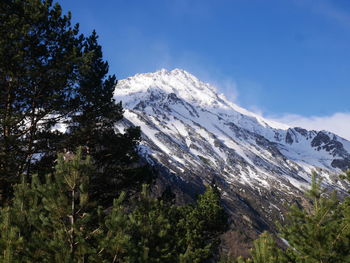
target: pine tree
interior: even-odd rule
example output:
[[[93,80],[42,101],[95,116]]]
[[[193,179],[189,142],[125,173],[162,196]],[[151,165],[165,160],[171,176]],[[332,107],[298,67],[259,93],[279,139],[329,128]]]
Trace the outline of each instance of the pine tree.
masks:
[[[123,118],[123,111],[120,103],[116,104],[113,98],[113,92],[117,83],[115,76],[107,76],[108,70],[108,63],[102,59],[102,47],[97,43],[98,36],[94,30],[92,35],[83,40],[83,61],[79,69],[79,85],[77,89],[79,96],[77,99],[78,109],[72,117],[70,128],[71,135],[70,146],[73,150],[77,147],[84,145],[87,149],[88,154],[95,154],[99,147],[96,144],[98,140],[98,136],[105,132],[113,133],[115,123]]]
[[[102,219],[100,223],[103,230],[103,235],[100,235],[99,242],[99,248],[98,255],[101,260],[108,262],[127,262],[126,258],[129,252],[132,248],[131,241],[130,241],[132,237],[130,232],[130,221],[127,212],[127,208],[123,204],[125,197],[125,193],[122,193],[119,197],[114,200],[112,208],[110,212],[106,217]]]
[[[306,193],[306,195],[310,201],[310,205],[309,209],[303,209],[296,206],[292,207],[287,217],[287,221],[285,225],[280,225],[280,234],[288,243],[288,248],[284,251],[279,248],[270,235],[264,234],[255,242],[251,253],[252,257],[246,260],[238,259],[239,263],[247,262],[262,263],[286,262],[291,263],[343,263],[350,262],[350,198],[346,197],[341,203],[337,197],[336,192],[332,194],[326,193],[322,186],[322,179],[315,173],[313,173],[311,187]],[[349,172],[346,175],[342,176],[345,180]]]
[[[22,182],[14,187],[14,197],[11,206],[7,206],[0,209],[0,227],[2,230],[0,234],[0,250],[4,252],[0,257],[0,262],[31,262],[35,261],[34,255],[34,251],[39,250],[36,248],[41,248],[43,243],[40,235],[39,235],[33,230],[42,228],[41,214],[42,210],[42,206],[36,190],[35,189],[38,182],[36,176],[29,185],[24,177],[22,177]],[[41,254],[40,252],[36,254]]]
[[[104,236],[101,242],[99,255],[105,260],[109,259],[113,262],[162,262],[166,263],[181,262],[203,262],[209,259],[213,259],[219,244],[219,236],[225,228],[227,224],[225,213],[220,205],[219,197],[215,190],[210,188],[203,194],[195,205],[188,205],[180,207],[170,203],[164,203],[162,200],[151,198],[146,187],[144,187],[141,195],[137,201],[135,200],[128,206],[122,205],[126,195],[121,195],[120,199],[115,199],[111,213],[106,216],[102,229],[104,229]],[[132,211],[127,212],[132,207]],[[206,219],[204,215],[208,215]]]
[[[120,205],[122,199],[116,199],[111,213],[106,218],[105,224],[107,228],[107,233],[105,237],[102,241],[102,247],[106,256],[113,259],[113,262],[138,262],[143,263],[150,262],[176,262],[176,254],[173,253],[172,244],[175,237],[172,233],[174,230],[170,223],[169,208],[164,205],[162,201],[151,198],[148,192],[148,188],[144,185],[140,198],[135,205],[135,209],[126,216],[125,215],[127,208]]]
[[[264,233],[260,235],[259,239],[255,240],[253,246],[251,250],[251,258],[245,260],[241,258],[237,258],[237,263],[274,263],[291,263],[293,262],[281,248],[279,248],[273,237],[268,232],[264,232]]]
[[[212,186],[208,186],[205,193],[199,197],[195,207],[189,211],[188,208],[184,207],[184,219],[180,220],[177,227],[181,232],[181,228],[184,228],[185,235],[182,241],[185,247],[185,251],[180,254],[180,262],[202,262],[202,261],[213,257],[219,251],[217,251],[219,243],[219,235],[226,230],[227,224],[227,216],[220,202],[220,195],[218,190],[215,185]]]
[[[141,132],[139,127],[131,127],[127,129],[122,133],[117,133],[115,129],[115,124],[123,118],[123,111],[121,102],[116,103],[113,97],[113,93],[117,83],[115,75],[108,75],[108,63],[103,60],[102,47],[97,43],[98,37],[95,31],[91,35],[83,40],[82,49],[82,54],[83,60],[79,69],[79,83],[77,87],[77,93],[79,96],[76,102],[78,107],[70,119],[69,123],[69,130],[67,148],[73,150],[79,146],[83,146],[87,154],[92,156],[94,164],[99,172],[92,180],[93,190],[92,189],[93,198],[97,197],[104,206],[112,204],[112,200],[120,194],[121,190],[128,191],[136,188],[140,190],[142,184],[151,182],[153,178],[151,171],[139,165],[135,168],[131,168],[131,164],[135,164],[138,160],[138,156],[136,148],[141,136]]]
[[[19,258],[15,256],[23,249],[24,245],[23,238],[19,237],[19,228],[13,225],[11,212],[9,207],[1,208],[0,218],[1,226],[0,230],[1,230],[0,248],[2,252],[0,256],[0,261],[6,263],[19,262]]]
[[[63,15],[59,4],[52,4],[52,0],[9,0],[0,2],[0,171],[0,199],[6,200],[11,194],[11,185],[18,182],[22,174],[26,174],[29,179],[31,175],[37,173],[41,176],[52,171],[58,152],[65,150],[74,151],[77,146],[83,146],[87,153],[91,155],[100,175],[92,178],[94,196],[101,196],[101,201],[108,200],[108,205],[122,190],[140,188],[141,183],[152,181],[152,174],[148,170],[141,167],[130,169],[130,164],[136,162],[138,156],[135,149],[140,137],[140,128],[129,128],[123,133],[116,133],[115,128],[116,121],[121,120],[123,112],[121,103],[114,103],[113,94],[116,83],[116,76],[108,76],[108,63],[102,59],[102,47],[98,44],[96,31],[89,38],[79,34],[78,25],[71,26],[71,14]],[[54,129],[58,125],[69,125],[69,133],[62,133]]]
[[[308,195],[312,202],[311,211],[303,210],[295,206],[292,208],[288,216],[287,225],[281,228],[282,237],[286,239],[292,248],[288,251],[296,256],[297,262],[304,263],[327,263],[350,262],[350,224],[349,201],[348,197],[343,203],[340,204],[335,192],[330,197],[324,196],[324,191],[321,186],[322,180],[314,173],[312,179],[311,189],[308,191]]]
[[[43,208],[48,215],[47,227],[52,234],[51,239],[46,250],[52,252],[57,261],[85,262],[90,255],[96,252],[89,242],[93,238],[92,234],[96,229],[91,225],[95,211],[89,201],[88,193],[89,181],[93,171],[90,159],[82,159],[81,151],[80,151],[70,160],[64,162],[64,156],[60,154],[53,178],[48,178],[45,184],[41,185],[39,190],[42,195]]]
[[[72,159],[65,161],[63,155],[59,157],[55,173],[46,177],[45,181],[41,183],[38,177],[34,177],[30,184],[24,181],[15,187],[15,195],[12,206],[3,208],[1,212],[1,228],[5,230],[0,235],[0,244],[5,252],[2,259],[12,258],[12,262],[85,262],[90,258],[94,258],[97,251],[95,237],[100,233],[96,224],[97,210],[89,200],[87,195],[88,191],[89,178],[93,170],[89,158],[83,159],[80,151]]]
[[[57,4],[53,5],[51,0],[7,0],[0,2],[0,126],[0,189],[3,200],[9,194],[11,183],[18,181],[22,173],[31,174],[31,165],[38,154],[43,155],[51,150],[42,148],[43,144],[48,146],[47,140],[48,136],[40,136],[43,131],[49,131],[67,114],[71,111],[72,101],[75,96],[74,88],[76,84],[77,74],[77,66],[80,62],[78,34],[78,26],[71,26],[71,15],[62,15],[61,7]]]

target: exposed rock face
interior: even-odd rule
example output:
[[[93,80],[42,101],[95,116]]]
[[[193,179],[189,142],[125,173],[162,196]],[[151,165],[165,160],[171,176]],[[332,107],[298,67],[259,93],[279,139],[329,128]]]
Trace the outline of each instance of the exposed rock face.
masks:
[[[214,179],[222,190],[226,208],[232,216],[233,225],[253,235],[265,229],[274,229],[273,223],[277,220],[283,220],[283,214],[291,203],[302,203],[302,190],[310,184],[311,170],[316,170],[324,179],[324,186],[344,191],[347,185],[336,177],[342,170],[350,167],[350,142],[334,134],[324,131],[310,131],[300,128],[293,128],[267,120],[243,109],[230,102],[210,85],[202,82],[190,74],[182,70],[177,69],[170,72],[163,70],[154,73],[142,74],[120,81],[115,91],[115,101],[122,101],[125,108],[125,119],[119,129],[132,125],[141,126],[144,137],[139,151],[149,162],[161,170],[160,185],[171,185],[181,200],[190,200],[204,190],[205,186]]]

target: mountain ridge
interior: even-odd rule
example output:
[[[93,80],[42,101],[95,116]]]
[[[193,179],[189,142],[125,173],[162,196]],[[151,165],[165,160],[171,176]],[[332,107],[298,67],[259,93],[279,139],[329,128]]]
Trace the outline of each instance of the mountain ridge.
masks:
[[[191,200],[204,189],[207,184],[214,180],[222,192],[225,205],[238,229],[250,229],[251,237],[267,229],[273,232],[275,220],[283,221],[287,207],[296,202],[301,205],[307,204],[303,192],[310,184],[312,171],[316,171],[323,179],[324,186],[331,189],[336,189],[344,195],[349,187],[347,183],[339,178],[337,174],[350,167],[350,142],[330,132],[322,131],[313,131],[272,122],[246,110],[229,101],[223,94],[218,94],[214,87],[200,80],[184,70],[175,69],[171,71],[161,70],[154,73],[139,74],[120,81],[113,94],[116,101],[121,101],[125,109],[124,119],[117,128],[120,132],[129,126],[140,126],[142,131],[142,139],[139,150],[142,156],[162,172],[157,184],[162,188],[169,186],[184,200]]]
[[[210,116],[225,119],[226,123],[230,122],[242,128],[260,135],[272,142],[280,144],[280,150],[284,150],[288,145],[290,146],[288,157],[292,159],[297,159],[291,154],[294,149],[297,155],[311,156],[316,154],[311,151],[303,152],[297,148],[301,141],[310,140],[312,146],[317,147],[318,151],[328,148],[332,149],[331,140],[334,147],[337,147],[337,151],[333,151],[334,156],[338,156],[341,152],[348,157],[350,150],[350,142],[332,133],[324,131],[308,131],[305,129],[297,127],[293,127],[268,120],[244,109],[227,100],[223,94],[218,94],[215,88],[209,84],[202,82],[188,72],[180,69],[176,69],[169,71],[163,69],[154,73],[138,74],[133,77],[119,82],[118,87],[115,92],[115,98],[117,101],[121,100],[127,110],[136,110],[145,112],[152,115],[163,114],[158,110],[167,104],[173,106],[172,110],[178,116],[190,117],[191,121],[203,126],[212,124],[216,125],[213,130],[218,130],[227,136],[227,132],[219,128],[216,123],[210,120]],[[332,163],[324,164],[322,168],[332,168]],[[199,111],[207,111],[207,116],[200,116]],[[343,166],[337,168],[345,168]],[[327,145],[322,146],[322,143]]]

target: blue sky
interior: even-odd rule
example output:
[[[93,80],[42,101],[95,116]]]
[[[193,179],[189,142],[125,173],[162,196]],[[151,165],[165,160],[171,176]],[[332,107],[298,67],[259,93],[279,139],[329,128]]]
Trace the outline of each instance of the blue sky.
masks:
[[[115,73],[119,79],[139,73],[156,71],[161,68],[183,68],[204,81],[214,84],[222,92],[241,106],[271,118],[295,125],[318,129],[326,129],[336,132],[345,137],[350,138],[350,97],[350,0],[344,0],[111,0],[59,0],[64,11],[72,11],[74,22],[79,22],[83,33],[89,33],[95,28],[100,38],[105,58],[110,62],[110,73]]]

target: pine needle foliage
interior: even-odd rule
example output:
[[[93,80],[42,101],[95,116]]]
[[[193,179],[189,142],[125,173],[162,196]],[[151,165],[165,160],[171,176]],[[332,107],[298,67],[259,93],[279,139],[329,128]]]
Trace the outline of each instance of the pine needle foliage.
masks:
[[[294,262],[282,249],[277,246],[277,244],[272,235],[267,232],[265,232],[254,242],[253,247],[251,251],[251,258],[245,261],[241,258],[238,259],[237,263],[250,263],[248,262],[255,263],[290,263]]]
[[[350,262],[350,213],[349,198],[342,202],[338,199],[336,193],[329,195],[324,195],[324,189],[322,189],[322,181],[315,172],[312,177],[311,189],[307,192],[307,196],[312,200],[312,205],[310,211],[304,210],[297,207],[293,206],[287,218],[287,225],[281,228],[281,236],[288,241],[290,247],[289,251],[295,255],[297,262],[306,263],[325,263]]]
[[[310,201],[310,205],[309,209],[304,209],[296,206],[292,206],[288,215],[285,225],[280,225],[280,236],[287,242],[288,248],[285,250],[280,249],[270,235],[266,233],[262,234],[259,239],[255,241],[251,253],[251,258],[245,260],[241,258],[237,259],[238,263],[248,262],[257,263],[273,263],[277,262],[300,263],[345,263],[350,262],[350,198],[348,197],[341,201],[339,199],[336,192],[328,194],[322,186],[322,179],[314,172],[312,176],[311,188],[305,193]],[[343,179],[350,178],[348,170],[342,177]]]
[[[91,245],[97,230],[92,224],[97,211],[92,209],[93,205],[88,198],[88,187],[89,175],[93,171],[90,158],[83,159],[80,151],[71,159],[65,161],[63,155],[59,156],[55,173],[46,176],[44,182],[40,182],[39,177],[33,177],[30,183],[23,179],[23,182],[15,187],[15,196],[12,205],[1,210],[1,226],[4,230],[0,235],[1,245],[4,252],[3,260],[12,256],[11,262],[83,262],[96,252]]]
[[[32,164],[38,151],[42,154],[51,152],[46,140],[56,138],[57,134],[49,130],[55,126],[62,117],[72,111],[72,102],[76,95],[74,91],[78,73],[77,65],[81,62],[78,45],[78,26],[71,24],[71,14],[63,15],[60,5],[49,0],[6,0],[0,2],[0,117],[0,197],[4,200],[10,195],[12,183],[17,183],[23,173],[31,173]]]
[[[194,205],[177,206],[171,202],[167,202],[152,197],[148,186],[144,185],[141,193],[130,200],[124,192],[114,200],[112,207],[103,209],[89,197],[90,178],[94,176],[95,170],[90,158],[83,155],[80,148],[75,155],[60,155],[53,173],[49,174],[43,179],[37,176],[33,176],[30,182],[24,177],[21,183],[15,186],[14,197],[10,205],[0,208],[0,249],[2,253],[0,257],[0,262],[107,262],[134,263],[163,262],[167,263],[180,262],[203,262],[210,259],[214,259],[219,245],[219,235],[224,231],[227,224],[226,215],[220,203],[220,196],[216,188],[208,187],[205,193],[199,197],[198,201]]]

